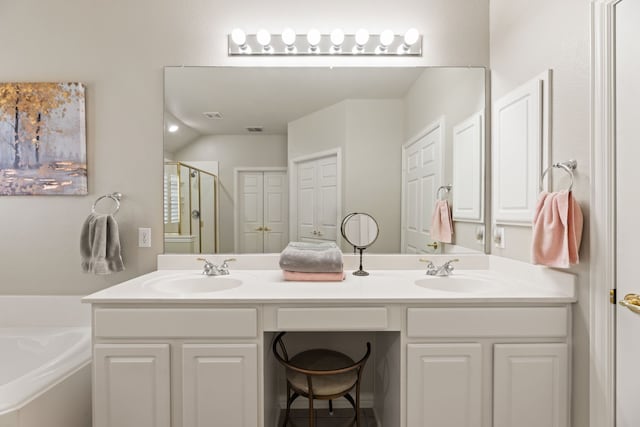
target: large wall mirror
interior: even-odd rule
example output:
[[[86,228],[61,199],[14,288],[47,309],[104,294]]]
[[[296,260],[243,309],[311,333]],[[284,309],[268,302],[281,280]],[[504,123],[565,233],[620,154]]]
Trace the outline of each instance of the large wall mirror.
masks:
[[[485,208],[485,69],[460,67],[427,68],[421,67],[166,67],[165,71],[164,192],[165,253],[279,253],[289,241],[336,241],[346,251],[353,249],[342,239],[339,228],[343,216],[350,212],[367,212],[378,221],[380,234],[372,253],[452,253],[484,252]],[[454,233],[450,244],[431,240],[430,230],[437,199],[446,199],[451,208]]]

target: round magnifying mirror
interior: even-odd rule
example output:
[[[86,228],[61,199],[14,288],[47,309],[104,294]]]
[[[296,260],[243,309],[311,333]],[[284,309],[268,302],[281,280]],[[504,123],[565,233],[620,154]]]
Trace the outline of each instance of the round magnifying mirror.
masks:
[[[362,265],[363,250],[372,245],[376,240],[379,234],[379,228],[377,223],[371,215],[364,213],[350,213],[343,219],[341,227],[341,233],[344,239],[356,249],[360,252],[360,268],[352,274],[364,277],[370,273],[363,270]]]

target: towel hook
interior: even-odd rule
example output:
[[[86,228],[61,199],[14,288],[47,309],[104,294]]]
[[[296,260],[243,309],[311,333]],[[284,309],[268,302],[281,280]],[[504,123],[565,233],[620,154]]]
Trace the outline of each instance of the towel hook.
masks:
[[[450,192],[452,188],[452,184],[447,184],[449,185],[445,185],[438,187],[436,194],[436,198],[439,200],[445,200],[441,198],[441,191],[445,190],[445,193],[449,193]]]
[[[116,192],[113,193],[104,195],[97,198],[94,203],[93,203],[91,212],[94,214],[96,213],[96,207],[98,203],[102,200],[106,198],[108,198],[112,199],[115,203],[115,210],[109,214],[114,215],[119,211],[120,207],[120,201],[122,197],[122,193]]]
[[[546,168],[541,176],[539,188],[542,193],[543,189],[543,182],[546,175],[552,168],[558,168],[563,170],[569,175],[570,179],[570,184],[567,191],[571,191],[574,183],[574,176],[573,172],[577,167],[577,160],[569,160],[564,162],[558,162],[554,163],[549,167]]]

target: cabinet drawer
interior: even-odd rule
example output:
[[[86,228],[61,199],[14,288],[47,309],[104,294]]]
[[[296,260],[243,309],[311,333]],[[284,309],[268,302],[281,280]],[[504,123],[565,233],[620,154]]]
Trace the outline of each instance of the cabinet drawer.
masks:
[[[388,315],[386,307],[315,307],[311,308],[299,307],[301,308],[277,308],[276,313],[276,329],[292,331],[299,330],[305,330],[310,331],[315,330],[338,331],[342,330],[346,331],[361,330],[384,330],[388,328]]]
[[[115,337],[119,338],[142,337],[163,337],[167,338],[176,337],[205,338],[205,337],[238,338],[257,338],[257,308],[231,308],[229,309],[94,309],[94,333],[96,337]]]
[[[567,307],[484,308],[475,307],[460,308],[408,308],[407,313],[407,333],[408,337],[503,337],[566,337],[569,329],[569,311]]]

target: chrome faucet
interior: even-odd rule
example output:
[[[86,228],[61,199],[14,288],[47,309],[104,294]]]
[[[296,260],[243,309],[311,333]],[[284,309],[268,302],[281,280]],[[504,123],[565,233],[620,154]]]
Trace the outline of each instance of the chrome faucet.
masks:
[[[226,259],[223,261],[222,265],[218,266],[212,263],[204,258],[197,258],[198,261],[204,261],[203,270],[202,274],[209,276],[230,275],[228,262],[236,261],[234,258]]]
[[[455,268],[451,264],[460,260],[458,259],[453,259],[446,261],[442,266],[436,266],[432,261],[425,259],[420,259],[420,262],[426,262],[427,266],[426,275],[444,277],[449,276]]]

